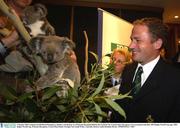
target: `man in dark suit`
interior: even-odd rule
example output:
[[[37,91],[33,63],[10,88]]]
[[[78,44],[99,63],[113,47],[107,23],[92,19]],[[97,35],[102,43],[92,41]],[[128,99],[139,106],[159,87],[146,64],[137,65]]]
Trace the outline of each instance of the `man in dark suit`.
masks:
[[[167,41],[168,31],[167,27],[163,24],[161,20],[154,18],[145,18],[138,20],[133,23],[134,26],[132,30],[130,48],[132,52],[132,58],[134,63],[126,66],[123,72],[122,77],[122,81],[120,89],[120,93],[124,94],[131,91],[130,95],[132,95],[132,99],[125,99],[117,101],[121,107],[125,110],[126,116],[126,120],[121,120],[122,118],[116,111],[113,117],[113,122],[119,122],[123,121],[128,122],[180,122],[180,78],[179,80],[180,74],[180,70],[175,68],[167,63],[161,58],[160,53],[161,49],[168,43]],[[139,67],[142,67],[139,75],[140,77],[138,79],[137,71]]]
[[[180,44],[178,44],[178,50],[174,57],[172,58],[172,62],[176,67],[180,68]]]

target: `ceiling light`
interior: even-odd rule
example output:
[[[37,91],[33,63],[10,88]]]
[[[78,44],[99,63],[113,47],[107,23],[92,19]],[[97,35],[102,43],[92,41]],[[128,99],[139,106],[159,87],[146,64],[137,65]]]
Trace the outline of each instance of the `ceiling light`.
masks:
[[[176,19],[178,19],[180,17],[177,15],[173,17]]]

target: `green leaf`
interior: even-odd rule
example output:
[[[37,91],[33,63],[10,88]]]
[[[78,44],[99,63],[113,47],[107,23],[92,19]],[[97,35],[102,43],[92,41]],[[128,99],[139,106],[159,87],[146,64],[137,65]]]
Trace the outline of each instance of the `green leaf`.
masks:
[[[96,103],[94,103],[96,111],[98,114],[98,122],[102,122],[102,118],[103,120],[102,116],[99,115],[102,115],[102,111],[100,107],[98,107],[100,106],[96,104]]]
[[[0,118],[1,122],[10,122],[11,120],[11,114],[8,112],[4,112],[4,110],[0,110]]]
[[[126,115],[124,111],[116,102],[111,99],[105,99],[106,102],[115,110],[126,119]]]
[[[91,53],[95,58],[97,63],[98,61],[98,55],[93,52],[90,51],[89,53]]]
[[[60,88],[59,86],[54,86],[52,87],[47,89],[47,91],[45,91],[43,96],[42,97],[42,101],[47,100],[48,99],[56,93]]]
[[[57,108],[62,112],[63,112],[67,111],[67,107],[63,105],[56,105]]]
[[[94,114],[94,112],[88,108],[83,111],[86,116],[93,116]]]
[[[28,98],[32,98],[33,96],[31,92],[30,93],[26,93],[18,97],[18,102],[22,102]]]
[[[104,74],[103,74],[99,85],[97,89],[95,91],[91,96],[93,97],[100,93],[100,92],[102,89],[104,84],[105,78],[104,79]]]
[[[130,92],[127,93],[122,95],[122,94],[110,96],[106,96],[110,99],[119,100],[121,99],[128,98],[132,98],[132,96],[129,96],[129,94]]]
[[[24,105],[24,106],[27,110],[28,111],[36,114],[37,116],[37,112],[39,109],[39,107],[36,101],[32,99],[27,98],[27,99],[23,101]]]
[[[1,108],[0,111],[0,117],[5,117],[10,115],[10,113],[7,109],[3,108]]]
[[[0,93],[4,98],[10,100],[15,101],[17,98],[15,94],[13,89],[7,86],[1,86]]]

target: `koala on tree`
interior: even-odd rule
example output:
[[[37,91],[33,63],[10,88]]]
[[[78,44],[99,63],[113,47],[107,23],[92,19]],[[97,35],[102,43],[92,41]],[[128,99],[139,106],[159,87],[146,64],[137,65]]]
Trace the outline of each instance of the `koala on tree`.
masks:
[[[26,44],[24,39],[20,38],[21,39],[17,41],[20,42],[17,46],[15,50],[13,48],[8,55],[5,60],[5,64],[1,65],[0,66],[0,71],[11,72],[20,72],[29,71],[33,70],[33,65],[31,64],[36,64],[36,67],[39,67],[38,70],[41,75],[47,70],[47,65],[43,63],[42,64],[41,58],[38,57],[37,56],[35,60],[32,55],[31,57],[30,51]],[[22,21],[27,29],[30,35],[33,37],[40,35],[45,35],[43,36],[50,35],[55,35],[55,31],[53,27],[51,26],[46,17],[47,15],[47,9],[44,5],[40,4],[34,4],[36,5],[28,6],[23,10],[21,17]],[[4,34],[8,34],[8,31],[5,31],[4,28],[2,32],[1,30],[0,33]],[[18,60],[21,59],[21,61]]]
[[[45,63],[48,65],[48,69],[47,72],[36,81],[35,85],[37,88],[37,90],[40,90],[51,86],[55,84],[59,84],[62,88],[65,91],[59,96],[63,96],[66,95],[67,91],[67,88],[77,86],[74,88],[77,88],[80,84],[80,73],[79,68],[77,64],[70,56],[73,51],[74,46],[75,48],[75,43],[69,39],[65,37],[53,36],[39,36],[31,39],[30,42],[31,49],[33,50],[33,54],[40,55]]]
[[[55,35],[55,29],[51,26],[46,17],[47,15],[47,8],[42,4],[34,4],[36,5],[28,6],[24,9],[21,17],[22,21],[32,37],[34,37],[38,35]]]

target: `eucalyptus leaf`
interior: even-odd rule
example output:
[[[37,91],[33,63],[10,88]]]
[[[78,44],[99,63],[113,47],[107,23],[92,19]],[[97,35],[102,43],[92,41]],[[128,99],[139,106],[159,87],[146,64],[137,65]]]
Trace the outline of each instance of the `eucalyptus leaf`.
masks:
[[[88,116],[90,115],[91,116],[95,115],[93,114],[95,113],[91,110],[89,109],[87,110],[88,109],[84,110],[84,114]]]
[[[92,97],[96,96],[99,92],[100,93],[103,87],[105,81],[104,76],[104,74],[102,74],[102,77],[100,83],[98,87],[95,91],[91,96]]]
[[[102,111],[101,108],[99,107],[99,105],[96,104],[95,102],[94,105],[95,105],[96,112],[98,113],[98,122],[102,122],[102,120],[103,119],[102,116],[99,116],[102,115]],[[99,114],[100,114],[100,115]]]
[[[118,100],[126,98],[132,98],[132,96],[129,96],[129,92],[125,94],[114,95],[112,96],[107,96],[108,98],[114,100]]]
[[[28,111],[33,113],[37,115],[37,112],[40,112],[38,111],[39,109],[38,102],[37,102],[33,99],[27,98],[27,99],[23,101],[23,105]]]
[[[126,115],[124,111],[116,102],[111,99],[105,99],[106,102],[115,110],[121,115],[125,118],[123,119],[126,119]]]
[[[49,88],[44,92],[44,93],[42,97],[42,101],[43,101],[50,98],[52,96],[61,88],[58,86],[53,86]]]
[[[7,86],[0,86],[1,87],[0,92],[1,95],[8,100],[10,100],[14,101],[18,98],[17,97],[12,88]]]
[[[97,63],[99,59],[98,60],[98,55],[93,52],[90,51],[89,53],[90,53],[95,57],[96,61]]]
[[[0,112],[0,118],[3,117],[5,117],[7,115],[1,111]]]
[[[67,111],[67,107],[63,105],[56,105],[57,108],[62,112],[63,112]]]
[[[22,102],[28,98],[32,98],[33,96],[31,92],[29,93],[25,93],[18,97],[17,103],[18,102]]]

